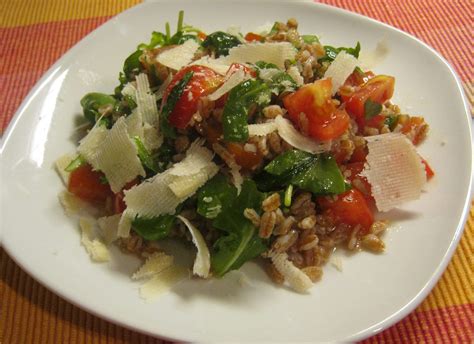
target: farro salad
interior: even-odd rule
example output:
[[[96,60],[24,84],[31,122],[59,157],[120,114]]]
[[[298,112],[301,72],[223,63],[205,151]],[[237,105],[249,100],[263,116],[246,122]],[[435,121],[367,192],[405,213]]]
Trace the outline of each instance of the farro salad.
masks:
[[[336,248],[381,253],[385,247],[382,236],[388,225],[382,213],[420,196],[423,186],[433,175],[433,170],[414,148],[426,138],[428,126],[424,119],[403,113],[390,100],[394,92],[395,78],[388,75],[376,75],[365,67],[359,55],[362,46],[357,42],[353,48],[322,45],[317,35],[300,35],[295,18],[242,35],[236,28],[206,34],[201,30],[183,23],[183,15],[180,11],[176,33],[172,34],[168,23],[165,32],[153,32],[150,42],[141,44],[125,61],[119,76],[120,84],[112,94],[88,93],[80,101],[88,125],[75,153],[58,159],[57,168],[68,188],[59,197],[68,214],[79,216],[82,230],[82,243],[95,262],[110,260],[107,246],[112,243],[144,260],[144,264],[131,278],[178,280],[184,270],[173,263],[173,252],[163,252],[159,245],[163,239],[174,238],[187,243],[197,251],[192,272],[199,278],[221,277],[250,260],[259,261],[273,281],[303,293],[322,277],[323,268]]]

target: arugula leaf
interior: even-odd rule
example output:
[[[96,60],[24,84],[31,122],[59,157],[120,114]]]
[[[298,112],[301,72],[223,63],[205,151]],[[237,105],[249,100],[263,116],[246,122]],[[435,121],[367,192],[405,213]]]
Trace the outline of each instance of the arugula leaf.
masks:
[[[84,116],[94,125],[101,116],[100,112],[99,114],[99,109],[104,106],[110,105],[114,107],[117,101],[113,96],[101,93],[94,92],[86,94],[81,100],[80,103],[83,109]]]
[[[153,156],[154,161],[156,162],[156,167],[157,165],[158,172],[163,172],[167,167],[172,160],[173,155],[176,153],[174,147],[174,145],[169,142],[165,141],[158,149],[158,151]]]
[[[163,107],[160,117],[160,127],[165,137],[175,138],[176,134],[174,128],[170,124],[168,120],[169,116],[173,110],[183,93],[186,86],[192,77],[195,72],[189,71],[183,77],[171,90]]]
[[[265,167],[263,172],[256,176],[256,179],[259,189],[265,191],[278,190],[287,185],[292,185],[311,192],[315,194],[338,194],[344,192],[346,189],[343,176],[336,163],[331,156],[323,154],[315,155],[305,152],[297,150],[291,150],[282,154],[277,157]]]
[[[318,36],[314,35],[301,35],[301,37],[306,44],[320,43],[319,38]]]
[[[229,96],[224,108],[222,119],[223,124],[224,140],[230,142],[245,142],[248,138],[248,124],[247,122],[249,110],[252,105],[264,106],[270,103],[271,97],[271,91],[264,81],[251,79],[243,82],[234,88],[229,92]]]
[[[72,160],[64,170],[64,171],[69,172],[71,172],[75,170],[87,162],[86,161],[81,155],[79,155],[73,160]]]
[[[230,49],[236,46],[241,44],[240,40],[234,36],[221,31],[217,31],[207,36],[205,40],[202,42],[202,46],[211,50],[215,52],[216,57],[228,55]]]
[[[382,105],[369,99],[367,99],[364,104],[364,116],[366,120],[368,120],[374,117],[379,114],[382,110]]]
[[[385,118],[384,124],[385,124],[393,131],[395,128],[398,122],[398,119],[399,115],[390,115]]]
[[[242,186],[241,192],[237,198],[217,216],[213,223],[214,227],[223,231],[223,235],[215,242],[211,256],[211,265],[216,276],[222,276],[229,271],[240,268],[245,262],[257,256],[266,250],[267,248],[263,240],[258,236],[258,232],[250,220],[246,219],[243,214],[244,209],[248,208],[252,208],[259,212],[264,195],[258,191],[255,183],[251,180],[245,180]]]
[[[153,218],[144,218],[136,217],[132,222],[132,227],[135,232],[140,236],[146,240],[152,241],[162,239],[168,236],[174,224],[176,219],[176,215],[163,215]]]
[[[278,66],[272,63],[267,62],[263,61],[257,61],[255,64],[255,66],[259,69],[257,70],[264,69],[278,69]]]
[[[340,47],[324,46],[325,52],[327,54],[318,60],[318,62],[331,61],[332,61],[336,58],[337,54],[341,51],[346,51],[347,53],[352,55],[357,58],[359,57],[360,50],[361,46],[360,47],[360,42],[357,42],[356,46],[354,48]]]
[[[197,193],[197,213],[208,219],[215,219],[219,214],[221,212],[234,201],[237,196],[237,189],[228,182],[228,178],[221,174],[218,174],[206,183]]]
[[[155,173],[159,172],[159,169],[154,160],[152,156],[147,149],[144,144],[138,136],[135,136],[134,139],[135,144],[137,148],[137,150],[138,156],[143,166],[152,172]]]
[[[268,86],[274,94],[278,95],[284,92],[292,92],[297,89],[297,85],[293,78],[287,73],[279,69],[275,64],[269,63],[263,61],[259,61],[255,63],[257,72],[259,76]],[[272,70],[271,77],[266,79],[262,78],[262,72],[265,70]]]
[[[278,29],[279,23],[277,22],[275,22],[270,31],[268,34],[268,36],[271,36],[277,33],[278,33],[279,30]]]

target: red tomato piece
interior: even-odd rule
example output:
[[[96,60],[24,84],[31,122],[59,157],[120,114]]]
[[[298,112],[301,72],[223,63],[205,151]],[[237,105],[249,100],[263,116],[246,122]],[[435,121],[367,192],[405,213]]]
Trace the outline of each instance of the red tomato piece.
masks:
[[[425,168],[425,171],[427,179],[430,180],[434,175],[435,174],[433,170],[427,161],[423,158],[421,158],[423,164]]]
[[[170,84],[165,91],[163,98],[163,102],[165,103],[171,91],[187,72],[194,72],[193,76],[185,87],[183,93],[169,117],[169,121],[175,128],[184,129],[188,124],[198,108],[198,103],[200,98],[211,93],[219,87],[223,81],[223,77],[210,68],[197,65],[193,65],[181,69],[173,78]]]
[[[111,190],[109,184],[105,184],[100,180],[105,178],[103,172],[93,171],[91,166],[89,164],[85,164],[72,171],[69,178],[68,189],[71,193],[83,200],[94,203],[104,202],[106,198],[113,195]]]
[[[363,171],[365,163],[363,162],[354,162],[345,165],[346,170],[350,171],[350,175],[346,177],[351,183],[353,187],[359,190],[364,196],[368,200],[372,202],[373,198],[371,192],[371,186],[367,180],[366,177],[361,175],[362,170]]]
[[[250,42],[254,42],[254,41],[258,42],[262,42],[263,40],[263,36],[250,32],[245,35],[245,40]]]
[[[250,170],[254,168],[259,165],[263,158],[259,152],[254,152],[246,151],[243,144],[235,143],[227,143],[227,148],[229,152],[233,155],[235,160],[238,165],[245,169]]]
[[[123,202],[124,196],[124,190],[128,190],[139,183],[139,179],[135,179],[130,182],[126,184],[122,190],[114,195],[114,210],[115,214],[119,214],[123,212],[126,208],[126,205],[124,201]]]
[[[284,107],[288,110],[289,116],[293,123],[304,133],[317,140],[325,141],[334,139],[342,135],[347,129],[349,125],[349,118],[346,112],[337,108],[331,98],[332,82],[330,79],[318,80],[312,84],[303,86],[295,92],[287,96],[283,99]]]
[[[345,103],[346,109],[349,113],[354,116],[356,120],[360,121],[360,120],[364,121],[365,107],[365,102],[369,99],[380,104],[384,103],[392,97],[394,90],[395,78],[384,75],[379,75],[370,79],[359,87],[360,88],[350,95],[343,95],[342,98]]]
[[[256,77],[257,75],[256,70],[245,65],[238,63],[232,63],[229,68],[226,74],[227,77],[235,73],[236,71],[241,70],[242,70],[247,74],[253,77]]]
[[[417,145],[423,141],[426,136],[426,131],[427,133],[428,126],[423,117],[401,116],[399,123],[402,124],[401,132],[405,134],[410,134],[409,137],[414,145]]]
[[[318,199],[319,203],[327,215],[331,216],[336,223],[344,223],[353,227],[359,225],[362,227],[361,234],[366,234],[369,232],[370,228],[374,221],[374,217],[372,211],[362,193],[356,189],[352,189],[342,194],[336,196],[336,200],[328,200],[328,198],[322,197]]]
[[[346,80],[344,84],[346,86],[359,86],[363,84],[375,76],[373,72],[369,71],[365,72],[362,72],[358,70],[355,70]]]

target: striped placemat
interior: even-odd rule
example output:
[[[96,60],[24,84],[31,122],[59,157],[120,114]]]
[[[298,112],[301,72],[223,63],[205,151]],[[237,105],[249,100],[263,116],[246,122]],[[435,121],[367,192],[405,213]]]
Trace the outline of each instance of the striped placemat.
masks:
[[[140,2],[136,0],[89,0],[73,1],[51,0],[3,0],[0,4],[0,134],[5,129],[22,100],[41,75],[64,53],[84,36],[114,15]],[[0,343],[161,343],[165,342],[117,326],[83,311],[63,300],[40,285],[24,272],[1,249],[0,258]],[[423,303],[413,312],[400,322],[366,341],[374,343],[406,343],[413,342],[466,343],[474,341],[474,290],[473,286],[474,228],[474,207],[472,207],[464,234],[449,266],[437,285]],[[414,35],[435,48],[453,65],[461,79],[472,108],[473,102],[473,61],[472,56],[473,8],[471,0],[384,0],[323,0],[322,2],[357,12],[390,24]]]

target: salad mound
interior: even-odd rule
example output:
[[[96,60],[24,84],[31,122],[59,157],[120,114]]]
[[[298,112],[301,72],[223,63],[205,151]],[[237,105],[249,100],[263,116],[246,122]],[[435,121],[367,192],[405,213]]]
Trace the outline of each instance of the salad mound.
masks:
[[[150,42],[141,44],[125,61],[114,94],[88,93],[80,101],[89,128],[74,153],[58,159],[57,167],[67,186],[60,198],[67,211],[81,217],[82,242],[94,261],[108,261],[107,245],[113,244],[146,260],[133,279],[171,277],[177,280],[172,254],[162,252],[159,242],[166,238],[181,240],[197,248],[192,274],[201,278],[221,277],[251,260],[260,259],[274,282],[288,285],[298,292],[307,291],[323,274],[322,268],[329,260],[340,270],[340,260],[331,257],[336,248],[381,253],[385,248],[382,238],[389,221],[375,219],[376,212],[384,212],[419,197],[423,186],[434,174],[427,162],[417,153],[415,147],[425,139],[429,127],[424,119],[406,114],[390,101],[394,92],[395,77],[368,71],[359,57],[361,47],[358,41],[354,47],[335,47],[321,44],[317,35],[300,35],[296,19],[243,35],[236,28],[206,34],[201,30],[183,23],[183,15],[180,11],[176,33],[172,34],[168,23],[165,32],[153,32]]]

